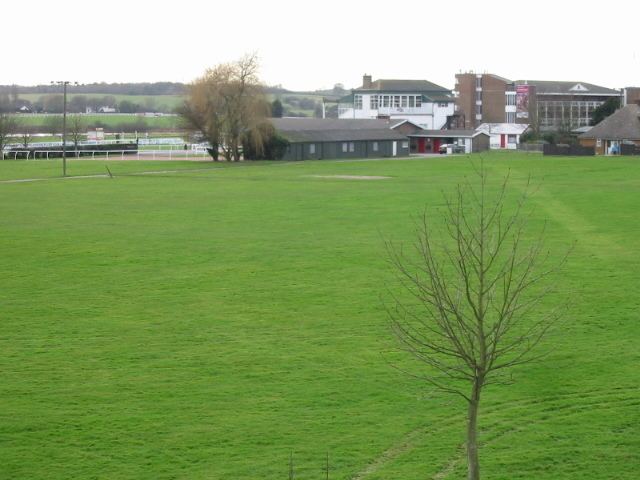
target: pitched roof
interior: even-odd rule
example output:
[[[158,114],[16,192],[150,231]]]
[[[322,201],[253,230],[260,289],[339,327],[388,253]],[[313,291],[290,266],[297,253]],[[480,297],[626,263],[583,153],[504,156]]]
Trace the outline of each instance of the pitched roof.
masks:
[[[394,92],[400,93],[405,92],[409,93],[412,92],[418,93],[429,92],[450,93],[450,90],[426,80],[409,80],[387,79],[377,79],[379,80],[373,81],[370,88],[359,87],[354,91],[371,91]]]
[[[530,80],[516,80],[514,84],[526,84],[536,86],[536,94],[562,94],[566,95],[577,94],[606,95],[620,95],[620,91],[584,82],[576,81],[552,81]]]
[[[307,118],[276,118],[271,120],[274,126],[279,133],[291,142],[313,142],[332,141],[336,142],[347,141],[378,140],[404,140],[408,138],[396,131],[390,129],[390,124],[387,120],[363,119],[329,119]]]
[[[594,139],[621,140],[640,140],[640,105],[634,104],[630,104],[618,110],[585,133],[579,136],[579,138]]]
[[[478,135],[490,135],[486,132],[469,129],[452,129],[450,130],[424,130],[409,134],[409,136],[414,137],[424,137],[447,138],[472,138]]]

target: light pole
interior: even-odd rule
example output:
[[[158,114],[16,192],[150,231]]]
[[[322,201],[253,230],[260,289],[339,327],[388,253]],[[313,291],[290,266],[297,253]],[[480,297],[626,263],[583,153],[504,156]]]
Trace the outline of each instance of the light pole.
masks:
[[[62,144],[62,150],[63,172],[63,176],[66,177],[66,126],[67,104],[67,86],[73,82],[67,81],[53,81],[50,83],[63,86],[63,121]],[[79,83],[75,82],[73,83],[76,85]]]

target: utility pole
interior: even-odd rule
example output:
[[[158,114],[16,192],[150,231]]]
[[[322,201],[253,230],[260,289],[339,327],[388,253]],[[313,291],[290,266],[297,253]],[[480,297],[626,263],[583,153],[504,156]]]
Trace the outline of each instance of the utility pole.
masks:
[[[63,177],[67,177],[66,154],[66,127],[67,105],[67,87],[72,82],[64,80],[66,81],[53,81],[50,83],[63,86],[63,121],[62,144],[62,153],[63,173]],[[74,83],[77,85],[77,82]]]

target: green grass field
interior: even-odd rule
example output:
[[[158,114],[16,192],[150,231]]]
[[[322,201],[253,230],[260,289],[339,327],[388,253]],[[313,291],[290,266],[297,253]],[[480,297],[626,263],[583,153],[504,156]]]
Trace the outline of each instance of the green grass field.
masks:
[[[0,184],[0,375],[0,478],[217,479],[287,479],[289,455],[292,451],[296,479],[321,479],[327,450],[333,479],[464,479],[464,405],[455,398],[438,395],[388,366],[388,361],[410,362],[394,351],[381,298],[393,278],[385,257],[383,239],[412,240],[412,215],[442,209],[442,194],[472,172],[467,157],[404,160],[245,164],[108,162],[115,178],[58,179],[60,161],[0,162],[0,180],[47,177],[46,181]],[[496,180],[511,169],[514,191],[520,191],[529,173],[541,186],[534,198],[533,228],[548,220],[547,237],[550,250],[559,256],[575,239],[578,243],[557,285],[570,299],[569,314],[542,346],[547,355],[542,361],[517,368],[514,385],[486,389],[480,416],[482,477],[506,480],[637,479],[640,468],[640,333],[638,329],[640,253],[640,164],[633,158],[544,158],[538,155],[486,154],[486,165]],[[70,175],[104,173],[104,162],[70,161]],[[333,174],[390,176],[387,180],[369,181],[316,178]],[[147,170],[166,170],[162,175],[129,175]],[[547,298],[549,308],[562,296]]]
[[[87,94],[76,94],[70,93],[67,98],[70,100],[75,96],[81,96],[89,98],[93,97],[97,97],[101,98],[105,96],[115,97],[117,102],[125,101],[129,101],[136,104],[153,106],[151,107],[165,111],[171,111],[182,104],[184,97],[181,95],[114,95],[105,93]],[[20,98],[33,102],[39,101],[41,97],[45,97],[60,95],[60,93],[52,94],[47,94],[35,93],[33,94],[19,94]]]
[[[124,114],[82,114],[83,120],[88,127],[92,127],[98,124],[104,125],[109,131],[113,131],[124,125],[129,125],[144,122],[146,129],[181,130],[180,117],[173,115],[155,117]],[[39,128],[39,131],[47,133],[47,119],[52,115],[43,115],[35,114],[23,115],[16,115],[22,125]]]

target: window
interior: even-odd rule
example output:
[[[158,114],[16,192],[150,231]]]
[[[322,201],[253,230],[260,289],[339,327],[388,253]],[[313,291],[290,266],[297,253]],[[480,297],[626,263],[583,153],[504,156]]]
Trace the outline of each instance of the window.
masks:
[[[354,108],[357,109],[362,109],[362,95],[354,95]]]
[[[416,97],[414,96],[409,96],[408,100],[409,104],[410,109],[411,108],[415,107],[416,99]]]
[[[379,104],[378,95],[371,95],[370,98],[370,109],[375,110],[377,110]]]
[[[476,78],[476,89],[481,89],[482,87],[482,77],[481,75],[477,75]]]
[[[505,116],[506,123],[515,123],[516,119],[516,113],[514,112],[506,112],[506,118]]]
[[[400,107],[400,97],[399,95],[395,95],[394,97],[393,95],[393,107],[398,108]]]
[[[482,105],[476,105],[475,109],[476,115],[482,115]]]
[[[422,106],[422,96],[416,96],[416,107],[419,108]]]
[[[444,108],[448,107],[448,103],[444,102],[440,102],[439,104],[438,102],[438,106],[442,108]]]
[[[401,106],[402,108],[406,108],[408,105],[408,101],[407,96],[402,96],[401,99]]]
[[[375,152],[378,152],[379,146],[378,147],[378,142],[373,142],[372,146],[372,150]]]
[[[353,152],[355,151],[355,147],[354,142],[349,142],[349,152]]]
[[[405,149],[409,147],[409,142],[407,141],[403,141],[401,146],[402,146],[403,149]]]
[[[342,145],[342,152],[345,152],[345,154],[348,150],[348,144],[347,142],[343,142]]]
[[[314,155],[316,152],[316,145],[314,144],[310,144],[309,147],[309,153],[310,155]]]
[[[388,95],[384,95],[383,98],[383,107],[384,107],[388,108],[390,105],[390,97]]]
[[[512,94],[507,94],[506,97],[506,105],[509,106],[515,106],[516,104],[516,95]]]
[[[511,144],[516,144],[517,138],[517,136],[515,135],[510,135],[512,134],[508,135],[508,143]]]
[[[482,100],[482,91],[476,91],[476,95],[475,96],[476,102],[481,102]]]

